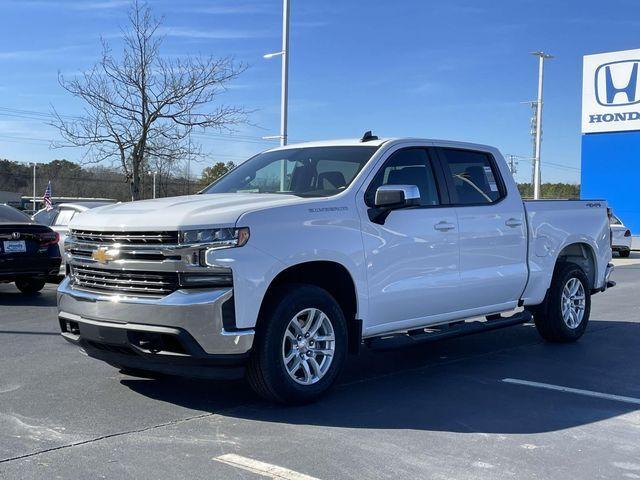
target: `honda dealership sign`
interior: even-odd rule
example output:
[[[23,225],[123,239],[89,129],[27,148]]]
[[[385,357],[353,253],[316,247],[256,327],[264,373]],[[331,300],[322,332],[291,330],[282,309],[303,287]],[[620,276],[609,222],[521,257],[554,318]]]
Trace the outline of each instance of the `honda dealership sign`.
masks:
[[[640,49],[584,56],[583,68],[582,127],[582,133],[614,132],[619,131],[640,130]]]

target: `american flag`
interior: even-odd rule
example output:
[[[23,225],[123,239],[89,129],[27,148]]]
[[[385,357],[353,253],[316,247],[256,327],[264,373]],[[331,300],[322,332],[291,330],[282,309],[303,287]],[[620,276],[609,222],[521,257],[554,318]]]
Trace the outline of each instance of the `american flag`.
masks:
[[[43,197],[43,199],[46,211],[49,211],[53,209],[51,196],[52,192],[51,186],[51,182],[49,181]]]

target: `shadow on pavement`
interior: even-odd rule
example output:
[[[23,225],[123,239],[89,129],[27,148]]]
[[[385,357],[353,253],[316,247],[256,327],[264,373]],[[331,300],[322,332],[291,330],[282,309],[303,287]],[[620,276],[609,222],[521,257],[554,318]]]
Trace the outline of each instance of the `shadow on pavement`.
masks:
[[[4,306],[13,307],[27,306],[28,307],[55,307],[57,302],[56,291],[54,290],[47,289],[32,295],[27,295],[22,293],[16,289],[13,291],[8,288],[3,288],[0,292],[0,307]]]
[[[637,348],[640,338],[640,325],[621,322],[594,321],[583,339],[575,344],[557,345],[543,343],[532,326],[525,325],[494,332],[444,341],[388,352],[364,351],[359,357],[352,357],[339,385],[318,403],[300,407],[283,407],[265,403],[247,393],[248,387],[242,382],[208,382],[166,378],[155,382],[127,378],[121,382],[138,393],[158,400],[239,419],[288,424],[351,428],[431,430],[455,432],[508,433],[533,433],[553,431],[589,424],[636,410],[634,405],[503,383],[501,378],[512,377],[582,388],[592,388],[623,395],[631,393],[620,390],[629,387],[640,397],[640,353]],[[221,404],[216,392],[230,400],[228,389],[239,389],[236,393],[248,399],[249,405]]]

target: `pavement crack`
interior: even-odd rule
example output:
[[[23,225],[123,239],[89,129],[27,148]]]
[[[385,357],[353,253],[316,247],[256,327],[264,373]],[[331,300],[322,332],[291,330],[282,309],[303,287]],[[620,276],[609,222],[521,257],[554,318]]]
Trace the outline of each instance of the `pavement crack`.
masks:
[[[104,440],[128,435],[142,433],[156,429],[176,425],[190,421],[218,415],[220,413],[214,412],[209,412],[202,414],[149,426],[142,428],[107,434],[89,439],[48,448],[4,459],[0,459],[0,464],[11,462],[33,457],[47,453],[79,446],[90,444]]]

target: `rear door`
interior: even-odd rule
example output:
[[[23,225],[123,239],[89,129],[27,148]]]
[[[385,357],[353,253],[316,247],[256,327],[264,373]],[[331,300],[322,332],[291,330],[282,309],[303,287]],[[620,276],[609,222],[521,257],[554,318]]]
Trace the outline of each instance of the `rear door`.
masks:
[[[459,297],[460,309],[508,309],[514,307],[523,291],[527,278],[527,240],[524,207],[517,191],[507,192],[507,186],[492,152],[471,149],[439,147],[438,151],[449,188],[451,200],[455,206],[460,230],[460,270],[462,289]],[[512,181],[512,188],[516,188]]]
[[[365,321],[365,334],[372,335],[388,331],[426,325],[434,319],[457,309],[460,282],[459,269],[458,226],[455,209],[448,207],[445,187],[442,172],[431,150],[426,147],[397,148],[389,153],[358,195],[358,205],[361,217],[368,286],[369,314]],[[391,211],[382,226],[369,219],[368,210],[373,207],[375,192],[380,185],[400,185],[415,185],[419,188],[421,197],[420,206]]]

